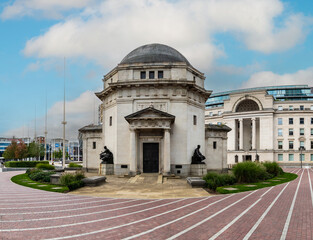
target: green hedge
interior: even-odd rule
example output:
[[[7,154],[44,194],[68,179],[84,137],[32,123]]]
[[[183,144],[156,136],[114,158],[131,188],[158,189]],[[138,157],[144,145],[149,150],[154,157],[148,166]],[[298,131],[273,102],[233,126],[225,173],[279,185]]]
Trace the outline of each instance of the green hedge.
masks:
[[[70,162],[68,167],[71,168],[82,168],[82,165],[80,165],[76,163],[71,162],[71,164]]]
[[[48,164],[50,163],[47,161],[9,161],[5,163],[5,167],[19,168],[30,167],[37,167],[35,166],[39,163]]]
[[[52,165],[51,165],[43,163],[38,163],[36,166],[37,169],[49,170],[53,170],[56,168]]]
[[[51,171],[45,172],[43,170],[39,169],[30,169],[26,171],[26,173],[31,180],[39,182],[44,182],[49,183],[50,181],[50,176],[56,172]]]

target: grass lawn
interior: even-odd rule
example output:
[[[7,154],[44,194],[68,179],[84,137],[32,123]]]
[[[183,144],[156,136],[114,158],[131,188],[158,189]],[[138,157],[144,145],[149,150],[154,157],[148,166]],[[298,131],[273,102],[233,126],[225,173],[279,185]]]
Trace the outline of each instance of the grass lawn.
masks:
[[[17,175],[11,178],[11,181],[17,184],[28,187],[38,189],[47,191],[65,193],[63,192],[68,192],[69,190],[67,186],[55,185],[54,185],[47,183],[40,182],[36,182],[30,179],[26,173],[24,174]]]
[[[274,186],[280,184],[291,181],[297,178],[298,176],[297,174],[289,173],[285,173],[281,175],[270,179],[255,183],[251,183],[239,184],[219,187],[215,190],[219,193],[225,194],[242,192],[247,191],[259,189],[261,188]],[[237,188],[233,190],[228,190],[224,188]]]

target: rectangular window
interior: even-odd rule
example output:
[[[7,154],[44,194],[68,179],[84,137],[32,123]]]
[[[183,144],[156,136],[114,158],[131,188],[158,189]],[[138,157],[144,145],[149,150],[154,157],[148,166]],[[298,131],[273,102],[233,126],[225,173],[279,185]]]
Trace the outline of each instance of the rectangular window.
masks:
[[[300,124],[304,124],[304,118],[300,118],[300,122],[299,120]]]
[[[310,159],[312,162],[313,160],[313,154],[311,154]]]
[[[283,134],[282,129],[278,129],[278,136],[283,136]]]
[[[140,74],[140,79],[146,79],[146,72],[145,71],[141,71]]]
[[[96,142],[93,142],[93,149],[96,149]]]
[[[313,149],[313,141],[311,141],[311,149]]]
[[[313,124],[313,118],[311,118],[311,124]]]
[[[283,154],[278,154],[278,161],[283,161]]]
[[[163,79],[163,71],[158,71],[158,79]]]
[[[294,142],[293,141],[289,141],[289,149],[293,149],[294,147]]]
[[[283,107],[282,106],[278,106],[278,110],[281,111],[283,110]]]
[[[217,142],[215,140],[213,143],[213,149],[216,149],[217,147]]]
[[[289,136],[293,136],[293,128],[289,128]]]
[[[288,161],[289,160],[290,161],[294,161],[294,154],[289,154],[288,158],[289,157]]]
[[[299,157],[300,161],[304,161],[305,159],[304,158],[304,154],[299,154]]]
[[[293,110],[293,106],[291,104],[289,107],[289,110]]]
[[[283,149],[283,141],[278,141],[278,149]]]
[[[300,105],[300,110],[304,110],[304,106],[302,105]]]
[[[304,141],[300,141],[300,148],[304,148]]]
[[[209,112],[209,116],[213,116],[213,112]]]
[[[149,71],[149,79],[154,79],[155,77],[155,76],[154,73],[155,75],[154,71]]]
[[[293,123],[293,118],[289,118],[289,124],[292,125]]]
[[[282,125],[283,123],[283,122],[282,118],[278,118],[278,125]]]
[[[312,127],[310,132],[312,137],[313,135],[313,128]]]
[[[193,125],[197,125],[197,116],[195,115],[193,115]]]
[[[300,128],[300,135],[303,136],[304,134],[304,128]]]
[[[220,111],[218,111],[218,115],[221,115],[223,113]]]
[[[313,105],[311,105],[310,108],[310,110],[313,110]]]
[[[112,116],[110,116],[109,121],[109,126],[112,126]]]

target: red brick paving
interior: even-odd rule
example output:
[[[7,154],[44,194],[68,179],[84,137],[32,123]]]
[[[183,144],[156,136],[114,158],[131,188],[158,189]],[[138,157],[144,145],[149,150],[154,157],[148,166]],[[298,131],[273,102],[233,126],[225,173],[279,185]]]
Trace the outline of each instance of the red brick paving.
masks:
[[[300,178],[292,182],[276,186],[271,189],[267,188],[261,189],[252,193],[248,192],[238,194],[213,196],[208,198],[175,199],[153,200],[100,198],[70,195],[42,191],[13,184],[9,179],[18,172],[5,172],[0,174],[0,239],[44,239],[55,238],[62,239],[66,238],[77,239],[121,239],[134,236],[135,239],[166,239],[177,235],[177,239],[208,239],[225,227],[229,223],[234,220],[232,224],[219,235],[217,239],[243,239],[281,192],[276,202],[252,233],[249,239],[280,239]],[[313,209],[311,191],[309,183],[309,174],[312,183],[313,177],[313,171],[309,169],[286,169],[290,171],[297,172],[299,176],[303,173],[287,233],[286,239],[313,239],[312,231],[313,223]],[[256,202],[258,201],[253,207],[238,219],[235,218]],[[237,201],[239,202],[231,206],[229,206]]]

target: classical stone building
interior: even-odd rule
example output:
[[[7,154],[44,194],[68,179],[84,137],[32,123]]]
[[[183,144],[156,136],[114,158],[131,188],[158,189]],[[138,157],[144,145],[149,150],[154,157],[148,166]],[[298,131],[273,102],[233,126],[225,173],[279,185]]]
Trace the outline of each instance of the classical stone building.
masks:
[[[195,149],[200,144],[202,154],[208,153],[206,144],[214,144],[207,139],[210,133],[206,134],[205,125],[205,103],[211,92],[204,89],[204,74],[193,67],[183,55],[176,50],[168,46],[159,44],[150,44],[138,48],[129,53],[120,63],[103,78],[103,91],[96,93],[97,97],[102,101],[102,125],[101,132],[99,126],[88,126],[80,130],[84,139],[84,167],[88,169],[97,169],[100,162],[98,157],[104,146],[108,146],[114,157],[114,174],[133,174],[145,172],[172,173],[183,175],[190,174],[191,159]],[[222,164],[217,164],[217,169],[222,168]],[[227,145],[223,145],[225,150]]]
[[[284,86],[264,87],[231,91],[212,94],[206,104],[206,123],[209,123],[229,126],[233,130],[228,133],[228,149],[227,156],[229,164],[245,161],[254,161],[258,159],[261,161],[276,161],[284,165],[299,165],[301,161],[305,164],[309,164],[313,162],[313,89],[306,85],[297,85],[295,86]]]

